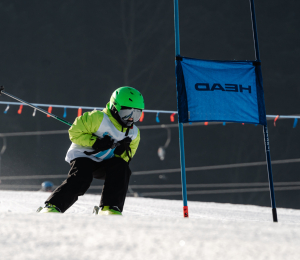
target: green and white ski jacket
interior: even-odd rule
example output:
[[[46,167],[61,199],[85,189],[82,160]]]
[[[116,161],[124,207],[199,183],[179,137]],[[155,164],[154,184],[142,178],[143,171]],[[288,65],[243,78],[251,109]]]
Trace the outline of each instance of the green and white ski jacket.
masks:
[[[84,151],[91,152],[95,150],[91,147],[95,142],[97,138],[96,136],[102,138],[106,135],[108,135],[113,139],[115,143],[124,139],[127,128],[123,128],[111,114],[108,103],[106,107],[103,111],[99,111],[95,110],[91,112],[86,112],[81,116],[76,118],[73,124],[69,130],[69,136],[72,143],[66,155],[65,159],[69,164],[74,158],[84,157],[89,158],[95,161],[100,162],[104,160],[109,159],[113,157],[120,157],[128,163],[129,159],[125,151],[121,156],[114,154],[115,148],[100,152],[96,154],[90,155],[86,155]],[[130,156],[133,157],[138,147],[140,139],[140,132],[138,128],[134,125],[129,131],[128,136],[133,140],[130,144],[131,151]],[[93,136],[92,134],[97,135]]]

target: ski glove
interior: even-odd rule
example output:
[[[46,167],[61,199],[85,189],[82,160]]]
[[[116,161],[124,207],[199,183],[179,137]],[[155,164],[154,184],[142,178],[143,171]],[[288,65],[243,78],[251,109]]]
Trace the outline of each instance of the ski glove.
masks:
[[[83,152],[87,155],[90,155],[98,153],[102,151],[104,151],[109,149],[113,147],[114,142],[111,138],[111,137],[107,135],[102,138],[100,138],[96,139],[96,140],[92,147],[95,150],[91,152]]]
[[[120,156],[122,154],[126,151],[127,151],[127,155],[129,156],[128,151],[131,151],[130,146],[130,144],[132,140],[130,137],[127,137],[122,140],[118,142],[118,145],[115,150],[114,153],[115,154]]]

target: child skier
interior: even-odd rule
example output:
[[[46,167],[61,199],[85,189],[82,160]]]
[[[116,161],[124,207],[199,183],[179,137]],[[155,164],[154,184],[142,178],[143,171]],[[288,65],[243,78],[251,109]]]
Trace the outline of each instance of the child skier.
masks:
[[[67,179],[55,189],[45,203],[45,207],[39,213],[56,212],[64,212],[77,201],[78,197],[83,195],[89,188],[93,178],[105,180],[101,196],[100,207],[98,214],[104,215],[113,214],[122,215],[122,212],[125,200],[131,173],[129,166],[129,162],[136,152],[140,139],[140,130],[133,124],[138,121],[144,108],[144,99],[140,92],[133,88],[125,86],[121,87],[114,91],[106,108],[102,111],[95,110],[91,112],[87,112],[77,118],[69,130],[69,135],[72,142],[65,159],[71,166]]]

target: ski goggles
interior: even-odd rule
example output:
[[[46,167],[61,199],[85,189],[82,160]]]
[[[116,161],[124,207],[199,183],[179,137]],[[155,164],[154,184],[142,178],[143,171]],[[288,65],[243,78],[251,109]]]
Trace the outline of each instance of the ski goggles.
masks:
[[[140,118],[142,114],[142,110],[134,108],[129,108],[125,107],[127,108],[121,108],[121,109],[118,113],[121,119],[127,121],[131,118],[132,118],[134,123],[138,121]]]

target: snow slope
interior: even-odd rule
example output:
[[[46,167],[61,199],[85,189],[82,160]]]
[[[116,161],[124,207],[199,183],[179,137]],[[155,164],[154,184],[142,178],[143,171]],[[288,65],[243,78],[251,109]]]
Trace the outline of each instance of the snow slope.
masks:
[[[252,206],[194,202],[189,202],[190,218],[186,219],[182,218],[182,201],[139,198],[127,198],[123,216],[95,216],[91,214],[93,206],[98,204],[100,196],[92,195],[86,195],[80,198],[78,202],[64,214],[38,214],[34,212],[50,194],[38,192],[24,192],[0,191],[0,260],[15,259],[21,260],[26,259],[81,259],[120,259],[125,260],[139,259],[143,260],[196,259],[229,259],[233,260],[262,259],[300,259],[300,210],[278,209],[279,223],[272,223],[271,208]]]

